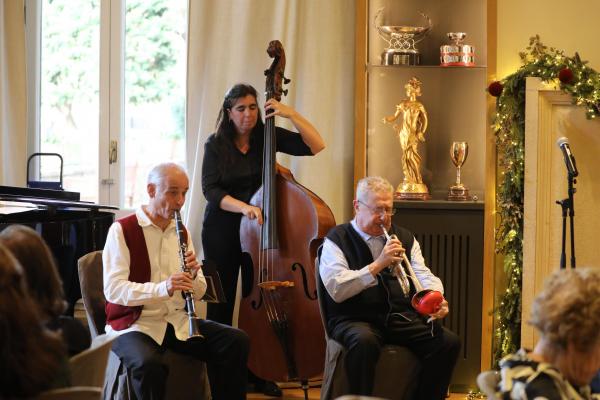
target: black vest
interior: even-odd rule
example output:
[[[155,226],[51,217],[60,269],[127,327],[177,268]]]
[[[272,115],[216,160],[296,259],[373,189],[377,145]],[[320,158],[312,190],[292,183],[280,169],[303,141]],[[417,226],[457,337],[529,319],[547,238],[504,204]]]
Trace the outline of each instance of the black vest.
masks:
[[[379,325],[384,325],[390,312],[403,312],[411,309],[410,300],[415,291],[414,286],[411,281],[411,291],[408,297],[404,296],[396,277],[386,268],[377,275],[378,285],[367,288],[358,294],[340,303],[336,303],[324,289],[324,306],[327,319],[328,332],[332,332],[335,325],[342,321],[348,320],[363,321]],[[335,227],[328,233],[327,238],[337,245],[342,251],[346,258],[350,269],[357,270],[362,268],[374,261],[368,246],[361,236],[355,230],[349,222]],[[414,240],[413,234],[408,230],[392,225],[390,235],[396,233],[404,248],[409,261]]]

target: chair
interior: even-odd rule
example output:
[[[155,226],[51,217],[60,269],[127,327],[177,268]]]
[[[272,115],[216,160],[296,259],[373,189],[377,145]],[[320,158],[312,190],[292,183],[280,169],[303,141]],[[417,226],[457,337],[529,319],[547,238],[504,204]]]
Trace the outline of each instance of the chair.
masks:
[[[91,347],[76,355],[70,358],[69,362],[71,378],[71,385],[76,386],[103,387],[108,361],[109,355],[112,345],[113,338],[109,338],[104,334],[95,337]]]
[[[405,347],[393,345],[384,345],[376,367],[373,396],[394,400],[412,399],[414,397],[421,368],[420,362],[412,352]],[[318,257],[315,262],[315,274],[317,282],[317,295],[326,337],[326,357],[321,392],[321,400],[335,399],[348,393],[349,389],[344,365],[345,349],[340,343],[329,337],[326,320],[328,319],[324,305],[325,288],[321,280],[319,272],[319,262]]]
[[[207,376],[205,363],[192,357],[169,351],[165,351],[165,361],[169,367],[169,373],[166,385],[167,399],[210,399],[210,388]],[[87,318],[91,334],[93,338],[103,334],[106,320],[105,307],[106,300],[103,291],[102,256],[102,251],[95,251],[82,256],[78,261],[78,270],[83,301],[87,314]],[[131,385],[131,376],[129,372],[115,353],[110,350],[103,388],[103,399],[133,400],[136,398]]]
[[[56,389],[45,391],[35,398],[39,400],[101,400],[102,390],[100,387],[76,386],[66,388]]]
[[[477,377],[477,383],[479,387],[487,397],[489,399],[501,399],[501,397],[497,395],[496,389],[500,381],[500,376],[498,372],[494,370],[490,370],[481,372]]]

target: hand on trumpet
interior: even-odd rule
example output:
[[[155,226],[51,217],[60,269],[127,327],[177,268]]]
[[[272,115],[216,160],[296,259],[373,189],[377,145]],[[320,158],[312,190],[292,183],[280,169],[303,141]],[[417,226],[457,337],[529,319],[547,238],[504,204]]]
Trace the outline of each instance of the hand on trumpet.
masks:
[[[427,322],[433,321],[433,320],[437,319],[441,319],[445,317],[449,312],[449,307],[448,303],[446,299],[445,299],[440,303],[440,307],[435,313],[431,314]]]
[[[372,275],[375,276],[384,269],[389,266],[393,264],[400,263],[404,254],[405,250],[402,246],[401,242],[396,238],[392,237],[386,243],[381,253],[377,259],[368,267]]]

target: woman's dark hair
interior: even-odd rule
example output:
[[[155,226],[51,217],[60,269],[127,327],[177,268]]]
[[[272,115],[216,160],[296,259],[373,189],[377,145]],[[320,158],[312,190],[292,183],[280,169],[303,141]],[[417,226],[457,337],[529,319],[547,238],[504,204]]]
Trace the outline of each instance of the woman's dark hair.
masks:
[[[57,267],[52,254],[46,243],[36,231],[24,225],[11,225],[0,233],[0,242],[8,248],[24,269],[28,288],[28,294],[38,305],[43,322],[47,322],[61,315],[66,310],[67,305]]]
[[[0,398],[19,398],[36,396],[39,392],[54,387],[66,366],[66,350],[59,336],[50,332],[44,328],[39,316],[38,310],[33,300],[29,296],[29,292],[26,288],[26,280],[21,265],[6,247],[0,243],[0,371]]]
[[[229,118],[228,113],[239,99],[243,98],[250,95],[258,100],[258,95],[256,90],[252,85],[241,83],[237,83],[226,92],[216,123],[216,132],[215,136],[220,156],[220,169],[222,170],[229,166],[233,161],[233,156],[235,149],[234,138],[236,133],[235,126]],[[264,126],[261,112],[259,107],[257,123],[250,136],[252,146],[256,133],[262,133]]]

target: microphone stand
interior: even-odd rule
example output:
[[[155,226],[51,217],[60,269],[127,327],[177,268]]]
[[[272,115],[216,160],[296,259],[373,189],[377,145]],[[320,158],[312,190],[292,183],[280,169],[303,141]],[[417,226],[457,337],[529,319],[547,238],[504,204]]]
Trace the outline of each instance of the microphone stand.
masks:
[[[570,236],[571,268],[576,268],[576,266],[574,232],[574,195],[576,191],[574,184],[576,184],[576,180],[574,174],[569,172],[568,175],[568,198],[555,202],[560,205],[562,210],[562,245],[560,261],[560,269],[566,269],[566,220],[568,214],[570,221]]]

